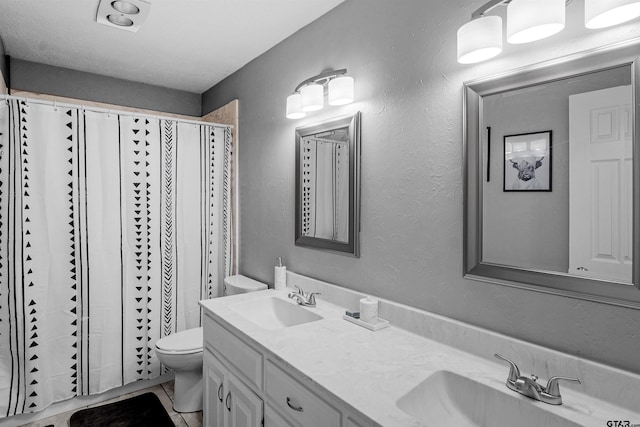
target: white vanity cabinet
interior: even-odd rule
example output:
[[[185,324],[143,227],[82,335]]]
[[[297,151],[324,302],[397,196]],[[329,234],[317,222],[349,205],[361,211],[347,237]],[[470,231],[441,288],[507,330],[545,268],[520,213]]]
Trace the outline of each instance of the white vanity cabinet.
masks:
[[[339,400],[292,373],[278,358],[267,350],[259,350],[241,333],[224,326],[206,313],[204,324],[204,423],[206,427],[295,427],[372,427],[374,423],[362,419],[360,415],[354,414]]]
[[[239,379],[232,373],[226,367],[211,351],[205,350],[204,355],[204,393],[205,397],[204,414],[204,425],[208,427],[260,427],[263,422],[263,401]]]

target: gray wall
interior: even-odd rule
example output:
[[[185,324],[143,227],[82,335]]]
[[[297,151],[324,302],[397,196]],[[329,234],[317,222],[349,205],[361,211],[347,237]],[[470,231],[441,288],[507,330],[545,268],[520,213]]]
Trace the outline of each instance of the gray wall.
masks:
[[[639,35],[638,22],[599,32],[582,30],[582,2],[571,2],[566,32],[560,36],[525,46],[505,46],[505,53],[492,61],[467,67],[456,63],[456,31],[485,0],[429,2],[422,0],[350,0],[303,29],[206,92],[203,97],[203,112],[210,111],[238,97],[240,108],[239,174],[240,178],[240,273],[273,284],[274,261],[279,255],[293,271],[468,322],[535,343],[640,373],[639,311],[462,279],[463,217],[462,82]],[[362,113],[362,203],[361,258],[357,259],[294,246],[294,127],[361,109]],[[356,80],[356,103],[350,106],[328,108],[323,112],[294,122],[285,118],[285,100],[298,83],[326,69],[347,67]]]
[[[483,261],[515,266],[563,272],[567,274],[569,263],[569,96],[617,86],[631,84],[631,67],[623,67],[523,89],[493,95],[483,98],[483,126],[491,126],[491,180],[483,183]],[[552,192],[503,192],[503,174],[505,169],[504,156],[504,135],[546,131],[552,130]]]
[[[201,95],[194,93],[104,76],[12,58],[10,62],[11,90],[21,90],[131,107],[201,117]]]

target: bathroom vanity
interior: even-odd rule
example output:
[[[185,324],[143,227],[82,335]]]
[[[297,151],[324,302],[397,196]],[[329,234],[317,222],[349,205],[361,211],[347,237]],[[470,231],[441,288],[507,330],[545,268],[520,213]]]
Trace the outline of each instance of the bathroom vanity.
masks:
[[[204,425],[209,426],[297,426],[312,427],[490,425],[497,427],[514,425],[515,418],[520,426],[605,426],[609,420],[628,420],[632,423],[640,423],[640,399],[634,391],[640,387],[639,376],[520,341],[389,301],[380,301],[380,315],[391,321],[392,327],[373,332],[342,319],[346,307],[353,310],[362,294],[287,272],[288,286],[298,285],[306,291],[322,292],[315,308],[301,307],[286,296],[293,288],[281,291],[269,290],[201,301],[204,312]],[[509,390],[505,384],[510,367],[492,357],[497,352],[516,360],[525,376],[536,374],[545,380],[555,375],[580,377],[582,384],[562,384],[560,388],[564,403],[557,406],[535,401]]]
[[[242,320],[238,329],[234,327],[233,315],[230,323],[219,309],[210,306],[219,300],[203,301],[205,309],[204,344],[204,426],[262,426],[294,426],[298,425],[336,427],[342,426],[359,427],[375,425],[336,398],[274,353],[242,332]],[[292,302],[286,301],[286,291],[263,291],[258,293],[257,298],[232,298],[239,301],[227,301],[233,313],[233,306],[242,306],[248,299],[250,304],[264,300],[265,304],[269,304],[268,300],[275,297],[293,307]],[[271,329],[271,333],[278,334],[279,329]]]

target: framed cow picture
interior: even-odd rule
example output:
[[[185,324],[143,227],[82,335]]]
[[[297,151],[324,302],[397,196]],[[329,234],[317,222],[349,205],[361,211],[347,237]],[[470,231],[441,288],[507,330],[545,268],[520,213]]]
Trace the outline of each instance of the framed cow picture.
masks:
[[[552,190],[552,130],[539,132],[518,134],[504,136],[504,191],[537,191],[548,192]]]

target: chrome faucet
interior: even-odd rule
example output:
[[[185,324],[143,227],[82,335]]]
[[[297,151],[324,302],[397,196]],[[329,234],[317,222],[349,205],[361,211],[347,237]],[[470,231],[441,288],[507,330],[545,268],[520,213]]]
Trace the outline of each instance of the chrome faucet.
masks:
[[[297,288],[297,292],[289,292],[288,298],[294,299],[299,305],[310,307],[316,307],[315,295],[321,295],[318,292],[306,293],[300,288],[298,286],[294,286]]]
[[[550,378],[547,383],[546,387],[536,383],[539,377],[535,375],[529,377],[521,376],[518,366],[510,360],[496,353],[494,356],[510,364],[510,370],[506,382],[506,386],[510,389],[528,397],[549,404],[558,405],[562,405],[562,398],[559,391],[558,381],[563,380],[581,383],[578,378],[561,377],[557,376]]]

